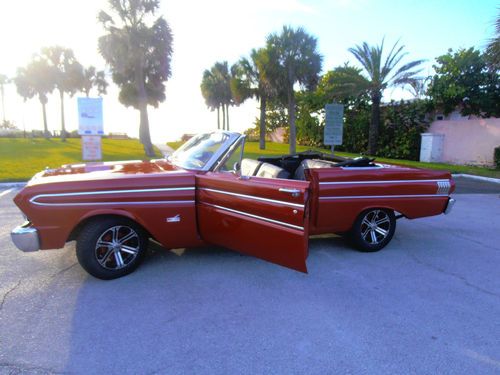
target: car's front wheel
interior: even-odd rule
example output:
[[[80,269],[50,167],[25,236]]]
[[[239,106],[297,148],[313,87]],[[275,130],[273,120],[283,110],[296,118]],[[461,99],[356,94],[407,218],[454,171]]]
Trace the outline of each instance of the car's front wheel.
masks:
[[[143,230],[135,223],[124,218],[105,218],[100,220],[96,219],[87,224],[80,232],[77,239],[76,250],[76,255],[81,266],[90,274],[97,278],[108,280],[121,277],[130,273],[138,267],[146,252],[148,239]]]
[[[352,241],[357,249],[363,252],[373,252],[378,251],[385,247],[391,240],[394,234],[396,227],[396,219],[393,211],[385,209],[368,209],[361,213],[356,220],[351,230],[350,235]]]

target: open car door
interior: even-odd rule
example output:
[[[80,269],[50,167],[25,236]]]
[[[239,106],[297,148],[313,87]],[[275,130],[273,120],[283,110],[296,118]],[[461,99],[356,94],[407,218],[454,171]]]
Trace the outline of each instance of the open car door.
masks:
[[[225,247],[303,272],[307,272],[306,261],[308,254],[308,192],[309,182],[292,180],[255,177],[240,177],[234,173],[221,171],[196,176],[197,187],[196,194],[199,231],[204,241]]]

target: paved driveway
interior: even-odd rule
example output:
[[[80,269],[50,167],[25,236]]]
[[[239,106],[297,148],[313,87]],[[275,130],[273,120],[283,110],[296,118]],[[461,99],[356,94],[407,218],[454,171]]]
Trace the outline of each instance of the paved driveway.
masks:
[[[14,249],[9,239],[9,230],[23,218],[11,202],[13,191],[0,196],[0,374],[90,373],[229,374],[500,374],[500,200],[498,195],[461,195],[451,215],[410,221],[400,219],[393,243],[379,253],[363,254],[352,250],[339,238],[319,238],[310,240],[309,275],[303,274],[222,249],[209,247],[184,251],[166,251],[153,244],[144,264],[134,274],[107,283],[88,276],[76,262],[73,242],[61,250],[24,254]]]

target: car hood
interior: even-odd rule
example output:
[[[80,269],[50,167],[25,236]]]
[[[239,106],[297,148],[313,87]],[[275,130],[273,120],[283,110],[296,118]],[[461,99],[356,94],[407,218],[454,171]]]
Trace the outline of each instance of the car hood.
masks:
[[[105,162],[97,162],[77,164],[69,164],[53,169],[47,169],[37,174],[29,181],[28,185],[34,185],[50,183],[110,179],[118,179],[135,176],[141,176],[162,173],[186,173],[184,169],[175,166],[164,159],[156,159],[158,160],[144,161],[137,160],[127,161]]]

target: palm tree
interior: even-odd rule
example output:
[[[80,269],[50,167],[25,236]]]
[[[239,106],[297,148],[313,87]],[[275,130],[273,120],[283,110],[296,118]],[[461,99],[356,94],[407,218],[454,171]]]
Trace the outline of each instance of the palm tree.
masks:
[[[159,7],[159,0],[109,0],[109,6],[114,15],[101,11],[97,17],[107,33],[99,38],[99,51],[111,69],[113,81],[120,87],[119,101],[126,106],[131,106],[139,111],[140,116],[139,135],[145,151],[146,155],[151,157],[155,155],[151,141],[147,108],[149,104],[156,107],[165,100],[165,83],[171,75],[171,64],[173,36],[170,28],[163,16],[156,17]]]
[[[494,68],[492,69],[500,70],[500,8],[499,12],[496,18],[495,23],[495,35],[490,41],[488,45],[487,50],[488,57],[490,61],[490,65]]]
[[[412,79],[408,82],[409,88],[410,93],[417,99],[423,98],[426,94],[428,88],[428,84],[431,77],[424,78],[420,77],[414,77],[416,78]]]
[[[4,100],[4,85],[8,84],[10,81],[6,75],[2,74],[0,74],[0,92],[2,108],[3,120],[2,122],[5,123],[6,121],[5,105]]]
[[[317,84],[322,65],[322,57],[317,50],[317,39],[309,34],[301,27],[295,29],[291,27],[284,26],[281,33],[273,33],[268,36],[266,45],[269,55],[269,60],[267,74],[269,81],[283,103],[287,105],[288,109],[290,133],[289,131],[290,153],[294,154],[296,151],[296,127],[295,123],[296,117],[296,103],[294,85],[297,83],[307,90],[312,90]]]
[[[233,99],[230,85],[231,79],[231,74],[229,70],[227,61],[217,62],[212,66],[210,70],[205,70],[200,87],[204,98],[208,107],[212,109],[217,108],[218,118],[218,128],[220,128],[219,108],[222,109],[222,118],[223,116],[222,127],[223,130],[229,130],[229,106],[235,104]]]
[[[372,103],[371,118],[369,132],[368,152],[371,156],[376,154],[380,121],[380,105],[384,90],[389,87],[394,86],[403,86],[410,83],[415,80],[416,75],[422,70],[417,67],[425,60],[415,60],[398,67],[399,64],[408,53],[404,51],[405,46],[396,42],[390,50],[388,55],[383,60],[384,44],[384,39],[379,46],[370,46],[365,42],[361,45],[357,45],[349,50],[361,65],[365,74],[360,81],[359,76],[353,78],[353,90],[359,93],[368,92],[371,98]]]
[[[212,111],[217,110],[217,129],[220,129],[220,112],[221,104],[217,90],[217,83],[215,77],[210,70],[204,70],[202,81],[200,86],[202,95],[204,97],[207,107]]]
[[[105,71],[96,71],[96,68],[94,66],[90,66],[84,70],[83,75],[82,90],[88,98],[93,87],[95,87],[99,96],[105,95],[107,92],[108,83],[105,78]]]
[[[257,50],[253,48],[250,54],[250,59],[243,57],[232,67],[233,75],[231,82],[231,89],[235,102],[239,104],[250,98],[254,98],[260,101],[260,137],[259,148],[265,150],[266,120],[267,101],[273,96],[273,90],[267,76],[266,68],[269,62],[269,55],[267,49],[261,48]]]
[[[70,49],[58,46],[42,48],[42,55],[53,69],[54,84],[59,93],[60,99],[61,133],[61,141],[65,142],[66,136],[65,118],[64,107],[64,94],[67,93],[71,97],[82,88],[83,80],[83,67],[76,59],[72,50]]]
[[[48,100],[47,95],[54,90],[54,85],[53,70],[49,65],[45,59],[40,58],[40,56],[34,56],[31,62],[26,67],[18,68],[16,77],[14,79],[18,94],[26,100],[37,96],[42,106],[42,110],[44,131],[44,137],[48,138],[49,134],[47,122],[46,107]]]
[[[222,62],[216,62],[212,68],[212,73],[215,78],[217,86],[217,90],[216,91],[219,97],[221,104],[223,119],[223,130],[230,130],[229,121],[229,106],[234,104],[230,85],[231,79],[231,75],[227,61]]]

